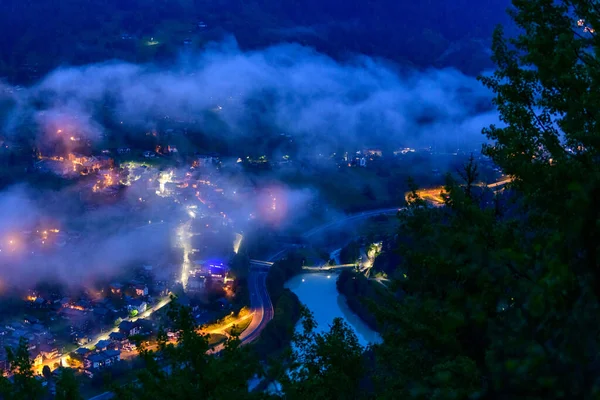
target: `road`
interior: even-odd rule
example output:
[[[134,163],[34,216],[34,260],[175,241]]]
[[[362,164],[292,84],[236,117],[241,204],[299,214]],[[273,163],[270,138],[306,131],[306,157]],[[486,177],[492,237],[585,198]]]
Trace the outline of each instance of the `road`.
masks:
[[[222,325],[215,329],[209,330],[203,330],[205,329],[200,330],[200,333],[205,334],[220,334],[225,336],[230,337],[230,335],[227,331],[235,325],[238,325],[248,319],[253,318],[254,314],[252,312],[249,314],[244,316],[224,325]]]
[[[268,291],[266,287],[266,280],[267,272],[256,272],[252,271],[248,278],[248,284],[250,295],[252,322],[240,335],[240,339],[243,345],[250,343],[257,339],[262,331],[273,317],[274,311]],[[219,353],[224,347],[223,343],[211,349],[210,353],[213,354]]]
[[[434,206],[440,207],[444,205],[445,201],[441,194],[444,190],[443,186],[438,187],[426,189],[418,189],[417,194],[423,199],[430,202]],[[479,183],[474,186],[487,188],[492,189],[503,186],[509,183],[513,180],[510,176],[497,182],[491,184]],[[408,202],[409,193],[407,193],[405,198]],[[502,190],[502,188],[494,191]]]
[[[254,317],[248,328],[244,331],[240,337],[243,344],[249,343],[255,340],[273,317],[274,311],[266,285],[267,272],[260,272],[250,274],[249,279],[249,288],[251,299],[251,307],[254,313]]]

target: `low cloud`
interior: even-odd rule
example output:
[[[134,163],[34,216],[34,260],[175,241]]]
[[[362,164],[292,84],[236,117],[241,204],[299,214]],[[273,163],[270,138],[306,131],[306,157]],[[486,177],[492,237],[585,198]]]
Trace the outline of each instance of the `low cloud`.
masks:
[[[143,135],[166,118],[197,124],[208,138],[217,138],[233,144],[241,139],[262,140],[264,136],[286,134],[307,153],[337,150],[341,146],[429,146],[473,149],[484,140],[480,128],[499,121],[491,106],[491,94],[474,79],[452,69],[419,71],[398,68],[383,61],[365,57],[342,63],[302,46],[287,44],[256,51],[242,52],[233,41],[212,46],[201,54],[183,55],[171,66],[136,65],[113,61],[100,64],[58,69],[33,86],[22,89],[0,85],[0,123],[8,134],[18,135],[24,132],[36,132],[40,141],[55,141],[58,130],[65,130],[63,137],[77,135],[95,141],[101,139],[108,123],[123,125],[134,134]],[[71,202],[74,192],[42,193],[21,186],[0,193],[0,277],[4,284],[23,285],[53,278],[74,284],[121,273],[129,264],[161,260],[173,247],[173,230],[180,216],[175,211],[146,210],[132,215],[130,205],[143,195],[130,188],[119,206],[104,207],[95,211],[79,209],[81,202]],[[275,207],[276,213],[269,213],[270,223],[295,223],[288,216],[293,213],[297,219],[319,195],[312,189],[289,189],[274,181],[251,202],[227,212],[240,222]],[[52,252],[43,251],[37,229],[53,224],[73,226],[82,236],[66,240],[64,247]],[[129,222],[135,216],[141,224],[157,215],[164,219],[165,229],[140,228]],[[36,237],[35,249],[16,248],[18,235]],[[224,190],[233,191],[238,185],[231,183]]]
[[[452,143],[457,138],[448,132],[458,126],[463,143],[481,142],[480,127],[497,121],[495,114],[490,112],[490,93],[474,79],[452,69],[419,71],[400,69],[383,61],[365,57],[342,63],[302,46],[289,44],[276,46],[259,51],[241,51],[233,41],[212,46],[201,54],[180,56],[179,61],[167,67],[111,62],[86,66],[58,69],[34,86],[12,94],[16,98],[6,129],[16,132],[23,121],[35,121],[43,133],[54,134],[47,124],[54,116],[69,116],[76,119],[78,133],[96,139],[102,130],[99,114],[106,118],[106,110],[111,109],[110,118],[142,133],[165,117],[183,121],[197,121],[205,133],[230,141],[277,132],[292,135],[298,143],[313,147],[317,144],[375,145],[415,143],[430,146],[433,125],[436,141]],[[207,115],[218,123],[208,123]]]
[[[3,285],[30,287],[41,281],[56,281],[74,285],[86,284],[98,278],[105,278],[122,273],[133,263],[145,263],[164,262],[173,247],[172,228],[176,215],[167,215],[163,224],[145,225],[145,216],[157,215],[151,209],[136,214],[137,224],[127,219],[131,215],[126,204],[130,202],[127,198],[120,204],[83,212],[81,203],[68,191],[54,193],[36,191],[22,187],[13,187],[0,193],[0,280]]]

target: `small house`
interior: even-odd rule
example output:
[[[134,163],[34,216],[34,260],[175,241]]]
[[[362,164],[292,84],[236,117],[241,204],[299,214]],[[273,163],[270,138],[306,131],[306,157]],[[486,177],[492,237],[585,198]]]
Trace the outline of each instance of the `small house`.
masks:
[[[119,332],[128,337],[131,336],[136,335],[140,333],[140,326],[135,323],[128,321],[123,321],[119,326]]]
[[[137,296],[147,296],[148,294],[148,288],[146,285],[142,284],[137,284],[135,285],[134,286],[135,292]]]
[[[112,332],[109,336],[110,339],[112,343],[119,345],[124,345],[129,342],[128,341],[127,336],[121,332]]]
[[[111,341],[109,340],[100,340],[96,345],[96,350],[99,351],[103,351],[107,350],[109,345],[111,345]]]
[[[91,353],[91,350],[85,347],[81,347],[75,350],[75,354],[76,354],[81,357],[84,358]]]
[[[41,344],[39,347],[39,350],[44,359],[53,359],[59,357],[59,352],[57,347],[45,344]]]
[[[122,291],[122,285],[118,283],[114,283],[109,286],[109,287],[112,294],[120,294]]]
[[[107,350],[102,352],[92,354],[87,357],[84,361],[84,365],[86,369],[101,369],[105,367],[109,367],[120,361],[120,350]]]
[[[31,361],[33,367],[41,366],[43,362],[43,358],[42,353],[36,350],[33,350],[29,352]]]
[[[147,304],[145,301],[138,299],[133,299],[128,303],[127,308],[129,312],[137,311],[140,314],[146,311],[147,309]]]

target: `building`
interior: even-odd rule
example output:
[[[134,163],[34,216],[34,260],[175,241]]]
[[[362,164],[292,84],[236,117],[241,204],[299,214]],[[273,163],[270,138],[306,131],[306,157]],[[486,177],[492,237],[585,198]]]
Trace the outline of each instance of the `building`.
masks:
[[[112,343],[122,346],[128,343],[129,341],[126,335],[121,332],[112,332],[109,336],[110,339]]]
[[[32,350],[29,352],[32,365],[33,367],[37,367],[42,365],[43,363],[43,358],[42,353],[36,350]]]
[[[92,354],[87,357],[84,361],[84,365],[86,369],[100,369],[111,366],[120,361],[120,350],[107,350],[101,352]]]
[[[46,359],[53,359],[59,357],[60,355],[57,347],[55,346],[45,344],[41,344],[38,349],[39,349],[41,355]]]
[[[126,336],[126,337],[136,335],[140,333],[140,329],[139,325],[129,321],[123,321],[119,326],[119,332]]]
[[[141,314],[147,310],[147,304],[145,301],[138,299],[132,299],[127,306],[128,311],[131,312],[137,311],[137,313]],[[146,288],[146,292],[147,294],[147,290]]]
[[[70,334],[73,338],[74,343],[75,343],[80,346],[83,346],[91,342],[90,341],[89,337],[84,333],[79,331],[75,331]]]
[[[135,292],[137,296],[147,296],[148,294],[148,288],[146,285],[142,284],[137,284],[135,285],[134,286]]]
[[[87,357],[88,355],[92,353],[90,349],[83,347],[79,347],[81,348],[76,349],[74,353],[83,358]]]
[[[98,307],[94,308],[93,313],[97,319],[98,318],[100,321],[104,321],[108,319],[107,318],[111,317],[110,312],[107,308],[103,307]]]
[[[97,351],[104,351],[108,349],[112,342],[109,340],[101,340],[95,346]]]
[[[122,291],[122,285],[118,283],[114,283],[109,286],[109,287],[112,294],[120,294]]]
[[[150,335],[153,331],[154,325],[151,320],[143,319],[139,319],[136,321],[136,325],[138,326],[140,334],[143,335]]]

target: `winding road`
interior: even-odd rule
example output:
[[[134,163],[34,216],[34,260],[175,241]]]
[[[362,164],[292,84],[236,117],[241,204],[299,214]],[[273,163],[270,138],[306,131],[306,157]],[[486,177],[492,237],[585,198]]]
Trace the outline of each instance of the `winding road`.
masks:
[[[249,343],[257,339],[261,332],[272,318],[274,315],[274,310],[266,285],[267,272],[256,272],[249,275],[249,288],[251,299],[251,307],[255,314],[254,314],[252,322],[240,337],[242,344]]]

